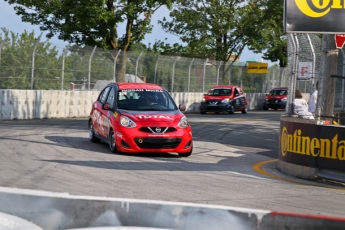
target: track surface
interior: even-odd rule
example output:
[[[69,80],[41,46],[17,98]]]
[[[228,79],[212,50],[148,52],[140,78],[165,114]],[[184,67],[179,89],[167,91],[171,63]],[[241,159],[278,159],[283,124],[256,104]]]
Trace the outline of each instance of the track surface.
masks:
[[[264,165],[261,169],[270,174],[291,180],[287,181],[270,177],[256,171],[252,167],[260,162],[277,159],[280,118],[284,111],[250,111],[246,114],[236,113],[232,115],[218,114],[187,114],[193,130],[194,142],[194,154],[187,158],[181,158],[177,154],[141,155],[112,154],[105,143],[94,144],[88,141],[87,118],[77,119],[14,121],[0,121],[0,186],[70,193],[74,195],[85,195],[184,202],[210,204],[298,213],[327,215],[345,217],[345,188],[327,184],[302,180],[285,175],[276,170],[275,161]]]

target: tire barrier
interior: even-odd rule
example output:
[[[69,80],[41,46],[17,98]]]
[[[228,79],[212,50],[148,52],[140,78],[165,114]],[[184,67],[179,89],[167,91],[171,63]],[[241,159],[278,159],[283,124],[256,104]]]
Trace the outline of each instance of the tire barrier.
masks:
[[[52,230],[63,229],[103,229],[126,227],[125,229],[182,229],[186,230],[193,229],[203,230],[216,229],[255,230],[300,229],[325,229],[329,230],[338,229],[345,229],[345,218],[324,216],[307,215],[260,210],[209,205],[201,205],[189,203],[181,203],[157,201],[81,196],[74,196],[64,193],[55,193],[31,190],[4,188],[0,188],[0,212],[7,216],[0,215],[0,230],[11,229],[38,229]],[[23,228],[21,222],[36,227],[28,228]]]

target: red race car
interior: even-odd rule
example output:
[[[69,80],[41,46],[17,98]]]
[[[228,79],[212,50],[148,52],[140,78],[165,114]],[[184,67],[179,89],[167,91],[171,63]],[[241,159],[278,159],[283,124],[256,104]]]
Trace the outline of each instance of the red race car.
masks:
[[[206,114],[206,112],[212,112],[219,113],[223,112],[227,113],[232,114],[237,111],[241,111],[243,114],[247,114],[247,107],[248,101],[244,92],[241,87],[232,85],[220,85],[211,87],[209,90],[204,96],[200,104],[200,114]]]
[[[181,156],[187,157],[191,155],[193,150],[192,133],[191,127],[187,120],[186,116],[180,111],[185,111],[185,106],[180,104],[178,108],[168,92],[163,88],[155,84],[143,83],[111,83],[104,88],[100,93],[97,99],[92,106],[88,125],[89,129],[89,138],[91,142],[96,142],[103,141],[109,144],[110,150],[115,153],[119,152],[130,153],[155,153],[176,152]]]

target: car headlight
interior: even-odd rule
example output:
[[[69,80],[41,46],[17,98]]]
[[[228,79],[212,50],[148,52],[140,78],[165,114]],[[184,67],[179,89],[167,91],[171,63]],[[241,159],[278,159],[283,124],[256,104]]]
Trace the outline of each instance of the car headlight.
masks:
[[[204,97],[201,101],[201,102],[205,102],[205,98]]]
[[[178,124],[179,127],[182,128],[187,128],[189,124],[187,119],[184,115],[180,120]]]
[[[129,118],[125,116],[121,116],[120,119],[120,125],[124,127],[131,128],[133,128],[137,126],[135,122]]]
[[[287,100],[286,96],[285,98],[281,99],[283,101],[287,101]]]
[[[228,103],[229,102],[229,98],[225,98],[227,99],[224,99],[220,102],[224,103]]]

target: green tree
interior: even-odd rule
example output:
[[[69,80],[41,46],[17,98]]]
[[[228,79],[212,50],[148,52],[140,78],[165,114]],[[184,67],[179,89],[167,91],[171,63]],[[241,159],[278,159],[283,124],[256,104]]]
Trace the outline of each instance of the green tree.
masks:
[[[11,89],[31,89],[32,83],[34,89],[56,89],[60,86],[56,84],[59,79],[57,79],[61,74],[61,66],[58,60],[58,52],[56,47],[51,47],[51,43],[47,42],[40,42],[40,36],[36,39],[34,32],[29,33],[26,31],[20,35],[3,28],[2,27],[1,42],[4,45],[1,47],[0,88]],[[36,50],[33,49],[36,45]]]
[[[279,61],[279,67],[286,67],[288,63],[287,56],[287,42],[286,35],[283,28],[283,20],[284,0],[251,0],[251,4],[248,4],[248,8],[253,16],[252,18],[247,18],[248,21],[242,21],[248,26],[245,32],[248,39],[248,45],[249,49],[257,53],[263,53],[263,59],[272,61],[273,62]]]
[[[122,53],[119,63],[124,63],[116,69],[120,72],[118,81],[124,81],[124,75],[126,67],[126,51],[130,49],[133,44],[142,41],[146,33],[150,33],[152,29],[151,22],[151,16],[160,6],[165,5],[169,8],[171,5],[171,0],[107,0],[69,0],[67,1],[53,0],[48,1],[44,0],[4,0],[10,4],[17,4],[14,8],[17,14],[21,16],[22,21],[41,26],[41,30],[48,31],[47,37],[52,37],[56,35],[63,41],[67,41],[73,44],[101,47],[105,49],[121,49]],[[119,35],[120,28],[123,24],[125,28],[122,35]]]
[[[251,6],[247,6],[248,0],[232,0],[228,1],[222,0],[178,0],[174,6],[170,14],[171,20],[169,21],[165,18],[159,22],[165,31],[172,33],[180,37],[181,41],[188,44],[184,51],[190,56],[214,59],[218,61],[230,62],[238,58],[247,44],[247,38],[245,32],[249,26],[247,22],[254,18],[251,14]],[[222,79],[226,72],[230,69],[231,65],[227,65],[227,69],[224,64],[220,74]]]

